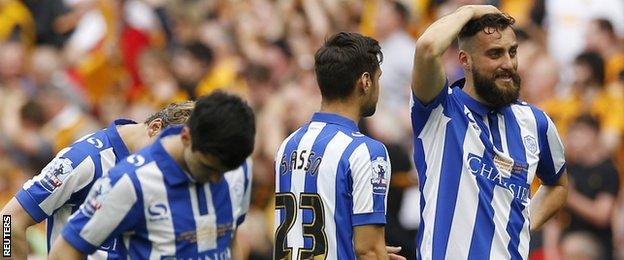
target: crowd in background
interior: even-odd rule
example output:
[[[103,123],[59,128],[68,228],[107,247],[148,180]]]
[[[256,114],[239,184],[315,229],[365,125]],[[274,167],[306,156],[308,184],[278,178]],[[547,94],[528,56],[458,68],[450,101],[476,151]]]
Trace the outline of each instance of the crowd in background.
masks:
[[[238,236],[249,259],[271,259],[274,179],[273,158],[282,139],[308,120],[321,104],[313,70],[314,53],[328,36],[339,31],[355,31],[379,39],[384,56],[380,98],[376,115],[361,122],[362,131],[385,143],[390,154],[393,171],[389,196],[386,235],[388,244],[403,246],[402,255],[415,260],[415,239],[419,222],[419,197],[415,171],[411,158],[410,87],[415,39],[431,22],[465,4],[494,4],[515,18],[518,43],[519,72],[522,78],[521,98],[546,111],[556,124],[566,147],[567,167],[571,182],[567,207],[531,239],[531,259],[587,259],[624,258],[624,192],[620,192],[624,171],[624,1],[618,0],[219,0],[0,0],[0,205],[4,205],[26,180],[39,172],[59,150],[86,134],[106,126],[113,119],[122,117],[142,121],[166,104],[195,98],[219,88],[244,96],[255,111],[258,128],[253,170],[254,174],[252,206]],[[446,76],[451,82],[462,77],[455,45],[445,55]],[[45,255],[45,235],[35,227],[29,235],[33,255]]]

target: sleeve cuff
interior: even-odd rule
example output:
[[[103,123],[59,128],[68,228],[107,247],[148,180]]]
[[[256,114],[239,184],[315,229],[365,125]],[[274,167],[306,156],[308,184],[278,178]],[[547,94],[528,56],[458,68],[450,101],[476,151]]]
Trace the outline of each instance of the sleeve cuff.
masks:
[[[357,226],[375,224],[385,225],[386,223],[386,217],[384,212],[371,212],[373,213],[353,214],[352,217],[352,226]]]
[[[38,223],[49,217],[38,205],[40,204],[32,198],[28,192],[21,188],[15,196],[17,200],[30,216]]]
[[[566,165],[565,162],[557,173],[551,176],[548,176],[548,178],[544,177],[541,178],[542,184],[550,186],[556,184],[564,171],[566,170]]]
[[[70,226],[66,226],[62,231],[62,235],[65,240],[72,246],[79,251],[85,254],[91,254],[96,251],[97,247],[97,246],[92,245],[77,234],[75,230]]]

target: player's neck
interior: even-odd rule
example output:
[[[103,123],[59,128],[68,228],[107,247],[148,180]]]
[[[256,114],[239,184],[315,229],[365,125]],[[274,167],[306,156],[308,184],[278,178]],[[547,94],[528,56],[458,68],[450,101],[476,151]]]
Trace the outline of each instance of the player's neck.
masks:
[[[477,101],[482,104],[489,105],[486,101],[485,101],[478,95],[474,86],[474,83],[473,78],[467,75],[465,78],[465,82],[463,87],[462,90],[469,96]]]
[[[349,102],[342,102],[336,101],[328,102],[322,101],[320,112],[330,113],[337,114],[352,120],[357,124],[358,124],[361,116],[361,112],[359,107]]]
[[[119,126],[117,130],[121,138],[128,149],[130,153],[134,153],[150,143],[150,139],[147,135],[147,126],[142,123],[137,124],[130,124]]]
[[[167,136],[160,139],[162,145],[165,150],[174,160],[177,164],[181,166],[184,170],[188,172],[188,168],[184,159],[184,146],[181,139],[180,135],[170,135],[172,136]]]

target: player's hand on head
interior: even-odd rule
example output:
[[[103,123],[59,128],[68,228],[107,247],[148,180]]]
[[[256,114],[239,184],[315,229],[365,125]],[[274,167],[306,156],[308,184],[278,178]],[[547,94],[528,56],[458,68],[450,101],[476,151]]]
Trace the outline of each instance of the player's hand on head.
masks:
[[[478,18],[484,15],[489,14],[495,14],[502,13],[498,8],[492,5],[465,5],[467,6],[463,6],[460,8],[470,9],[473,13],[473,18]]]

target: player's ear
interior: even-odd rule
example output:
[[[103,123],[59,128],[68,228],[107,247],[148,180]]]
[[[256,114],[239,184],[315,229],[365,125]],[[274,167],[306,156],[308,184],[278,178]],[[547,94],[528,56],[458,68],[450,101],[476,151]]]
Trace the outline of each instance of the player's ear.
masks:
[[[472,66],[470,64],[470,58],[468,54],[465,50],[459,50],[458,56],[460,64],[465,71],[471,71]]]
[[[162,119],[158,118],[157,118],[148,123],[148,135],[150,138],[156,136],[162,129],[163,124]]]
[[[190,129],[186,126],[184,126],[180,134],[182,141],[185,146],[187,146],[191,144],[191,140]]]
[[[370,73],[368,72],[364,72],[360,77],[358,84],[358,85],[362,85],[361,86],[364,94],[368,93],[371,89],[372,85],[372,78]]]

